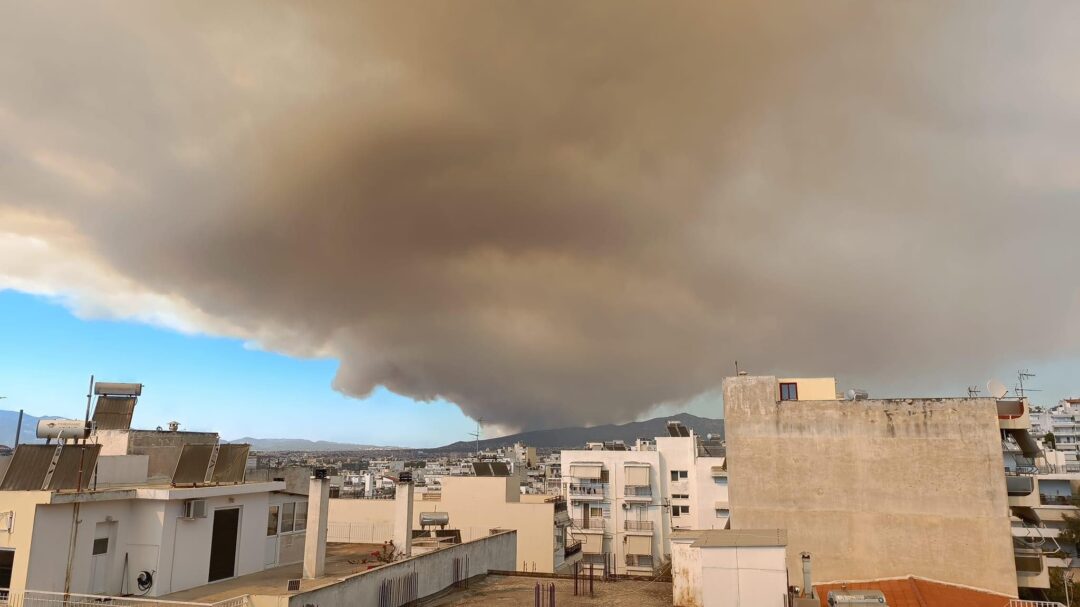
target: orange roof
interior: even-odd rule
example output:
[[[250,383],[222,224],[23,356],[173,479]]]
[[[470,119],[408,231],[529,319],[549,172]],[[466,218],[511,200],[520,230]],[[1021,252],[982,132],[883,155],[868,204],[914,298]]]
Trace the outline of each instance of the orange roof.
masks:
[[[1012,597],[994,592],[956,585],[911,576],[905,578],[833,583],[814,585],[822,607],[828,607],[827,599],[829,591],[845,589],[850,590],[878,590],[884,593],[889,607],[1006,607]]]

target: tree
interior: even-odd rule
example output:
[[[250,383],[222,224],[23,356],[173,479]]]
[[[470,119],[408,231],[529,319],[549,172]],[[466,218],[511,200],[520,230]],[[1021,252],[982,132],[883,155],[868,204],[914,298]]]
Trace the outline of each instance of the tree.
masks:
[[[1065,542],[1072,543],[1079,553],[1080,551],[1080,516],[1071,515],[1066,513],[1063,516],[1064,527],[1058,537]]]
[[[1047,598],[1052,601],[1056,601],[1065,604],[1065,584],[1064,574],[1068,569],[1052,568],[1049,575],[1050,579],[1050,587],[1047,593]],[[1069,581],[1069,602],[1066,607],[1080,607],[1080,583],[1071,578]]]
[[[1047,432],[1043,438],[1044,444],[1048,445],[1051,450],[1056,450],[1056,438],[1053,432]]]

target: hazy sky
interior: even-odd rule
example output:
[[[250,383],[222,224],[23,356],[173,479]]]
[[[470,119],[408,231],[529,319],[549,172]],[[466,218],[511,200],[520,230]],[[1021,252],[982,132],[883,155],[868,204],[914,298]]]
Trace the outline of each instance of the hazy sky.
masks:
[[[621,421],[706,401],[737,357],[750,372],[835,376],[878,395],[960,393],[966,386],[1031,365],[1054,400],[1071,392],[1080,334],[1078,248],[1080,161],[1079,5],[1001,2],[791,2],[267,3],[215,5],[8,3],[0,8],[0,288],[47,297],[16,300],[9,314],[30,316],[7,341],[0,381],[9,381],[38,317],[90,333],[103,348],[91,366],[130,377],[141,348],[161,342],[160,365],[186,368],[208,347],[247,369],[253,384],[302,374],[290,391],[320,382],[319,402],[355,420],[359,409],[429,424],[453,418],[455,436],[468,425],[454,406],[507,428]],[[197,390],[178,383],[168,397],[222,416],[214,384]],[[240,393],[227,406],[257,414],[267,401]],[[123,353],[104,346],[113,330],[137,335]],[[56,302],[86,321],[57,320]],[[281,420],[264,433],[284,434],[297,426]],[[64,372],[44,359],[38,376]]]

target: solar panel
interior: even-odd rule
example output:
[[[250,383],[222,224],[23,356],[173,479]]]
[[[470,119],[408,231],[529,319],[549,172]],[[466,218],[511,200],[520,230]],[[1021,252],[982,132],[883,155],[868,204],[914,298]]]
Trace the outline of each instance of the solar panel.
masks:
[[[16,448],[2,482],[0,482],[0,490],[5,491],[40,491],[57,447],[53,445],[38,445],[20,444]]]
[[[506,463],[502,462],[492,462],[488,465],[490,465],[491,475],[501,477],[509,476],[510,472],[509,468]]]
[[[125,430],[131,428],[131,421],[137,398],[129,396],[99,396],[96,405],[93,417],[98,430]]]
[[[491,465],[487,462],[473,462],[472,464],[474,471],[475,476],[492,476]]]
[[[673,437],[677,437],[680,435],[678,429],[678,422],[669,422],[667,425],[667,429],[669,436]]]
[[[216,463],[210,481],[214,483],[240,483],[244,482],[248,453],[251,445],[245,444],[224,444],[219,446]]]
[[[200,445],[184,444],[174,472],[172,476],[172,484],[176,485],[191,484],[204,484],[209,464],[215,445]]]
[[[102,447],[99,443],[85,445],[64,445],[48,485],[47,490],[67,490],[84,489],[88,487]]]

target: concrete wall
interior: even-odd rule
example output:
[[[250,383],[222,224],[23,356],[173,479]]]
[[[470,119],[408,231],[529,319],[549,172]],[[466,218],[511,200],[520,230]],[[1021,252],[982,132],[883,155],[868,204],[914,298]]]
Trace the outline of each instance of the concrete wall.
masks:
[[[776,377],[738,377],[724,380],[724,394],[732,529],[787,528],[790,579],[801,579],[800,552],[807,551],[813,554],[815,582],[915,575],[1016,595],[1016,579],[995,402],[991,399],[939,399],[777,402]]]
[[[670,540],[671,548],[671,571],[673,587],[673,606],[678,607],[700,607],[704,605],[702,593],[702,582],[701,551],[690,546],[698,538],[694,537],[688,537],[682,538],[674,537]]]
[[[114,455],[148,455],[147,474],[150,482],[170,482],[184,444],[215,444],[218,440],[217,433],[195,432],[175,432],[148,430],[105,430],[97,432],[92,436],[91,441],[102,445],[101,456]]]
[[[511,570],[518,559],[516,553],[517,538],[514,531],[500,533],[407,559],[348,577],[333,585],[285,597],[256,595],[252,597],[253,607],[304,607],[308,605],[332,607],[374,606],[379,604],[380,585],[385,581],[398,579],[413,573],[417,575],[418,599],[441,592],[453,584],[454,560],[468,556],[469,576],[485,574],[490,570]]]
[[[31,547],[37,508],[39,504],[47,502],[50,496],[50,492],[32,491],[9,491],[0,493],[0,512],[10,512],[13,516],[13,525],[9,531],[0,531],[0,548],[15,550],[11,584],[13,590],[23,590],[27,588],[26,582],[30,565]],[[49,548],[36,546],[39,551],[43,552]]]
[[[104,488],[116,486],[131,486],[145,483],[147,478],[149,455],[113,455],[98,457],[92,486],[96,488]]]

